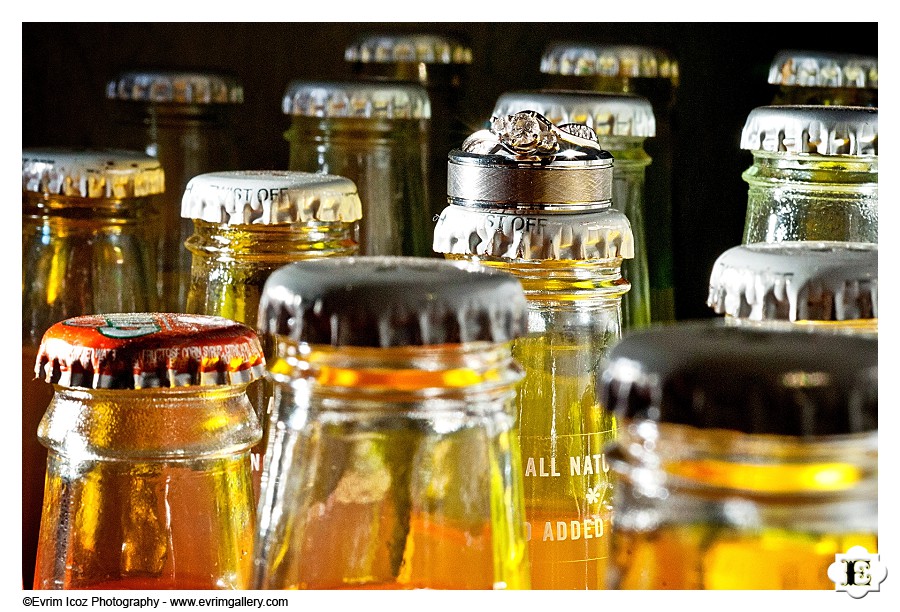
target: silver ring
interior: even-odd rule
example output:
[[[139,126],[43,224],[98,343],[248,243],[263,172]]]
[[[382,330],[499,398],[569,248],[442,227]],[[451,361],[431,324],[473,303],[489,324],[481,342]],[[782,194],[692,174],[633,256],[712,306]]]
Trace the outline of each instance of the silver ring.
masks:
[[[491,118],[491,130],[497,137],[501,144],[516,155],[541,158],[553,156],[562,150],[571,149],[586,149],[601,150],[596,134],[589,126],[574,123],[557,126],[536,111],[526,110],[510,115]]]

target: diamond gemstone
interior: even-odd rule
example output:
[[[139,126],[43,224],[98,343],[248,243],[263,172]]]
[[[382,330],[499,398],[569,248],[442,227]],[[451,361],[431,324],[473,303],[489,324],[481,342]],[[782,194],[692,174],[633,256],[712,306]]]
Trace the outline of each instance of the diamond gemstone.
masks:
[[[496,117],[492,119],[492,130],[498,137],[502,143],[519,153],[552,153],[558,149],[558,137],[552,130],[552,123],[533,113],[521,112],[504,117]]]

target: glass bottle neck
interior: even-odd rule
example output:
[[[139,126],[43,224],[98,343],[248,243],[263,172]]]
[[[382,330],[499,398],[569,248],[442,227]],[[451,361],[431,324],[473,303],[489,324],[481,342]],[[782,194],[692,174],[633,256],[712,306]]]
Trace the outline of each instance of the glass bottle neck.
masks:
[[[643,171],[652,161],[643,146],[645,139],[627,136],[597,135],[601,147],[611,153],[615,160],[614,173],[622,170],[635,171]]]
[[[809,439],[790,436],[754,435],[733,431],[699,429],[685,425],[643,421],[628,423],[620,429],[618,442],[612,454],[614,469],[651,497],[657,497],[663,490],[730,490],[750,496],[874,494],[877,486],[877,432]]]
[[[186,242],[186,246],[193,255],[222,261],[234,261],[268,263],[286,263],[306,258],[316,258],[332,256],[349,256],[356,252],[357,244],[354,238],[354,223],[312,221],[289,224],[276,224],[228,225],[194,219],[194,233]]]
[[[23,217],[35,219],[41,218],[80,221],[88,221],[95,220],[112,223],[126,223],[142,218],[150,212],[150,197],[117,198],[88,198],[75,196],[49,195],[28,192],[23,194]]]
[[[619,304],[623,295],[631,289],[631,283],[621,276],[622,258],[590,260],[517,260],[484,256],[446,255],[447,259],[459,259],[477,262],[512,274],[520,280],[528,300],[532,303],[557,304],[563,308],[566,304],[583,309],[589,302],[601,306],[605,304]]]
[[[417,146],[426,134],[430,124],[429,119],[387,119],[379,117],[339,117],[327,118],[300,116],[293,116],[289,130],[284,135],[289,142],[319,142],[345,146],[351,149],[364,149],[376,144],[381,145],[396,143],[406,146]]]
[[[811,190],[844,191],[857,191],[863,189],[877,189],[878,177],[878,156],[825,156],[809,154],[773,153],[753,151],[753,165],[743,173],[743,179],[753,187],[779,186],[788,183]]]
[[[114,107],[121,121],[142,123],[149,125],[222,128],[227,125],[230,106],[218,104],[151,103],[134,101],[114,101]]]
[[[185,387],[126,390],[69,388],[56,385],[54,397],[41,422],[38,433],[41,443],[53,451],[76,459],[93,460],[169,461],[232,454],[247,450],[261,438],[261,429],[245,392],[247,384],[207,387]]]
[[[489,403],[481,405],[490,410],[499,410],[505,407],[492,401],[511,398],[516,385],[522,376],[520,368],[512,357],[510,345],[481,342],[458,344],[380,348],[362,347],[332,347],[299,343],[279,336],[276,345],[276,356],[269,364],[269,374],[278,382],[308,384],[311,393],[322,398],[363,400],[364,404],[372,407],[401,403],[416,403],[425,400],[458,400]]]

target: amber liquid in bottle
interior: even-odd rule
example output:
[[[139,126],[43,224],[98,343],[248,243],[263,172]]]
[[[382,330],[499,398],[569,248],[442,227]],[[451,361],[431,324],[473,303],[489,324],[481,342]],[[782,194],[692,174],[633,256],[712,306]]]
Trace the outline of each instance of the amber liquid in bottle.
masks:
[[[35,361],[42,336],[51,325],[66,318],[89,313],[152,311],[155,304],[155,251],[153,230],[158,222],[153,214],[149,198],[93,199],[27,193],[23,197],[22,390],[22,566],[24,586],[31,588],[40,522],[47,454],[37,437],[38,425],[53,396],[53,385],[35,379]]]
[[[613,556],[610,588],[623,589],[752,590],[817,589],[835,590],[827,571],[838,554],[845,554],[852,546],[864,546],[869,553],[877,552],[877,502],[874,490],[877,473],[874,441],[848,437],[829,448],[826,443],[797,442],[786,436],[752,436],[712,430],[687,441],[663,443],[660,436],[654,449],[667,482],[681,482],[681,487],[670,486],[665,496],[656,491],[647,496],[634,492],[655,481],[642,474],[643,486],[630,482],[616,483],[617,491],[629,491],[616,507],[617,519],[611,534]],[[703,456],[711,447],[720,452]],[[628,441],[636,447],[639,437]]]
[[[129,390],[55,388],[55,397],[40,427],[41,441],[49,446],[46,484],[35,574],[35,589],[246,589],[251,571],[255,514],[249,465],[249,439],[257,440],[259,433],[244,391],[246,384],[213,388],[189,387]]]
[[[521,491],[509,477],[518,464],[518,447],[510,415],[495,403],[512,401],[510,389],[489,391],[467,403],[463,398],[481,385],[513,384],[507,361],[472,368],[462,358],[446,370],[422,371],[409,366],[416,361],[439,362],[456,352],[452,344],[441,348],[343,349],[325,356],[339,367],[317,367],[317,383],[328,388],[311,399],[309,421],[298,434],[280,426],[271,432],[268,465],[282,471],[271,475],[260,508],[264,547],[257,555],[256,588],[319,589],[519,589],[529,587],[528,566],[521,521]],[[292,405],[286,385],[276,385],[276,406]],[[441,400],[409,400],[424,389],[441,390]],[[270,367],[273,372],[292,368],[281,360]],[[476,351],[470,352],[469,361],[481,359]],[[492,361],[502,357],[502,351],[488,357]]]

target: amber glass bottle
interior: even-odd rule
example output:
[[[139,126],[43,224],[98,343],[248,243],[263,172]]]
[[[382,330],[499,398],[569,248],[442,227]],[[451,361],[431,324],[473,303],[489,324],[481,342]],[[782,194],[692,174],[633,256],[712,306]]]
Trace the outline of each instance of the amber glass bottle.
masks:
[[[46,452],[37,439],[37,426],[53,394],[52,386],[34,378],[34,364],[43,334],[53,323],[72,316],[94,313],[153,310],[156,296],[156,244],[158,220],[152,200],[164,191],[164,173],[158,161],[139,152],[112,150],[23,149],[22,268],[22,454],[23,584],[31,588],[39,525]]]
[[[255,589],[519,589],[529,587],[528,551],[524,538],[521,474],[513,405],[521,370],[511,356],[509,341],[525,332],[526,306],[521,286],[514,277],[478,266],[426,258],[362,257],[301,262],[279,269],[267,281],[260,311],[260,329],[275,338],[276,350],[267,375],[275,385],[274,415],[266,456],[255,557]]]
[[[224,318],[173,314],[131,313],[75,317],[52,326],[44,336],[37,364],[38,376],[54,384],[56,392],[39,427],[40,440],[49,449],[45,495],[35,575],[36,589],[225,589],[248,588],[255,513],[251,484],[249,450],[260,438],[261,429],[244,390],[264,370],[264,360],[259,342],[252,329]]]
[[[600,395],[621,421],[620,437],[608,454],[616,480],[612,542],[613,560],[608,587],[619,589],[836,589],[828,567],[855,545],[876,554],[878,546],[878,423],[877,338],[858,335],[826,334],[726,325],[716,320],[641,330],[627,336],[612,350],[601,379]]]
[[[598,401],[595,394],[597,366],[622,334],[621,297],[630,287],[621,274],[622,259],[633,256],[632,236],[627,218],[609,205],[612,192],[612,157],[599,146],[591,129],[583,125],[568,125],[581,136],[563,131],[533,110],[495,119],[492,130],[475,133],[449,156],[448,205],[436,225],[434,249],[449,259],[473,261],[514,274],[522,283],[528,303],[528,334],[513,343],[513,355],[525,369],[525,378],[518,391],[517,406],[524,476],[526,524],[532,567],[531,587],[541,589],[599,589],[607,560],[611,486],[601,448],[616,436],[615,418]]]

